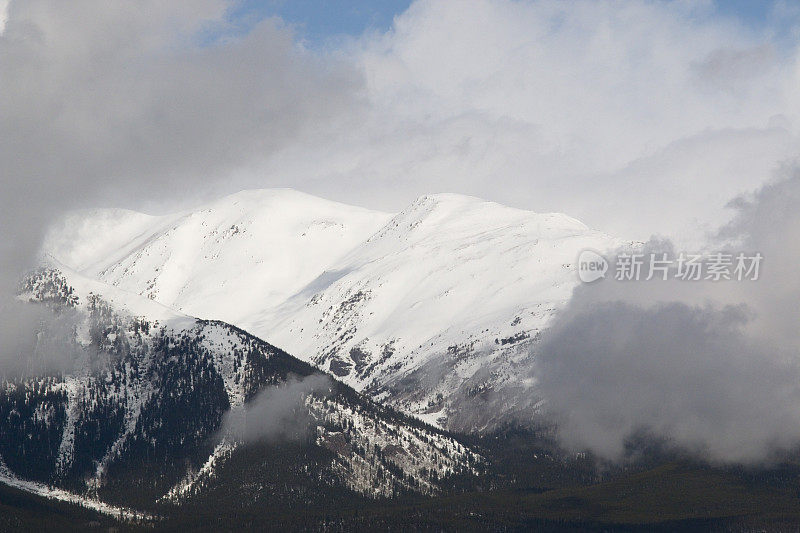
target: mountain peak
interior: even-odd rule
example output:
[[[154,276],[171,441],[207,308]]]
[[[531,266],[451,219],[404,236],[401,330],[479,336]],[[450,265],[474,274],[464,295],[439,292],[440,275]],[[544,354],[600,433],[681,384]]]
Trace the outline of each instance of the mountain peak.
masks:
[[[259,189],[246,189],[230,194],[210,203],[191,210],[193,212],[202,211],[208,208],[236,205],[245,208],[259,208],[278,207],[282,208],[301,207],[317,207],[326,206],[351,211],[376,212],[372,210],[338,202],[313,195],[291,188],[261,188]]]
[[[411,230],[426,228],[432,232],[441,234],[445,238],[455,238],[459,235],[504,228],[524,227],[526,232],[533,237],[549,238],[561,234],[567,235],[592,231],[589,227],[578,220],[562,213],[540,213],[507,206],[494,202],[471,196],[452,193],[440,193],[420,196],[405,209],[395,216],[390,223],[371,239],[397,228],[407,228]]]
[[[584,248],[603,250],[615,246],[617,241],[563,214],[532,212],[465,195],[447,193],[422,196],[396,215],[336,203],[289,189],[244,190],[192,211],[161,217],[106,217],[96,212],[53,251],[54,256],[83,275],[148,298],[191,316],[221,320],[238,326],[343,379],[348,384],[379,396],[387,394],[391,404],[433,422],[464,430],[476,420],[447,421],[452,414],[458,415],[459,393],[492,368],[495,387],[521,377],[508,370],[509,361],[527,358],[530,344],[569,297],[578,279],[571,265]],[[403,386],[427,375],[424,386]],[[97,220],[105,221],[107,231],[97,232]],[[80,266],[69,261],[80,257]]]

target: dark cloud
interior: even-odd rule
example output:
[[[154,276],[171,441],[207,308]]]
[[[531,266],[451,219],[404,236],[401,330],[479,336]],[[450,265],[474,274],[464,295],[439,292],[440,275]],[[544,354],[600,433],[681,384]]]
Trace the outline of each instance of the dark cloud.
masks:
[[[717,245],[729,250],[758,251],[765,256],[759,281],[697,282],[678,281],[620,282],[608,279],[576,288],[571,302],[544,337],[537,358],[537,375],[541,392],[548,402],[548,412],[558,420],[563,441],[571,448],[591,450],[604,457],[617,460],[623,455],[626,439],[646,433],[715,461],[753,462],[769,458],[773,452],[800,445],[800,344],[796,330],[800,317],[800,282],[795,274],[800,254],[800,178],[795,171],[732,205],[737,211],[734,221],[717,234]],[[669,242],[650,241],[644,250],[669,250]]]
[[[295,46],[291,31],[275,20],[264,20],[244,36],[198,43],[203,31],[224,34],[226,2],[209,1],[187,4],[149,1],[119,4],[85,0],[67,3],[38,0],[12,1],[6,27],[0,38],[0,160],[2,164],[2,200],[3,256],[5,264],[13,254],[28,258],[35,251],[44,225],[59,211],[96,202],[123,202],[127,205],[169,194],[193,196],[192,189],[230,176],[234,169],[265,158],[288,144],[305,130],[333,117],[349,104],[359,79],[342,65],[331,65]]]
[[[540,366],[542,393],[558,417],[561,436],[572,448],[588,448],[605,458],[618,459],[623,455],[625,440],[639,434],[650,434],[693,452],[721,461],[760,461],[774,452],[800,443],[800,368],[796,354],[779,346],[755,341],[741,331],[748,314],[741,308],[705,308],[676,303],[642,307],[621,301],[596,304],[576,312],[549,332],[541,347]]]
[[[693,72],[698,83],[706,86],[710,89],[728,91],[741,90],[744,83],[752,80],[756,80],[778,64],[775,50],[771,46],[764,44],[744,49],[734,49],[726,48],[714,50],[707,57],[693,65]]]

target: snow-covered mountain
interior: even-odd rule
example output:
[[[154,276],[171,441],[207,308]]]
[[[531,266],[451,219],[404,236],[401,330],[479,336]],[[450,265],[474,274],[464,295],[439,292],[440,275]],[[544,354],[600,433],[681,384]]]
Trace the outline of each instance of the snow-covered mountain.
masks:
[[[52,231],[45,248],[50,255],[84,275],[150,299],[190,315],[228,321],[331,373],[353,387],[433,423],[459,430],[481,429],[518,410],[534,408],[539,400],[531,370],[532,344],[558,308],[567,301],[577,281],[574,263],[581,249],[607,250],[623,243],[562,214],[539,214],[459,195],[446,194],[423,197],[395,216],[323,200],[290,190],[245,191],[192,211],[157,218],[132,212],[104,210],[75,213]]]

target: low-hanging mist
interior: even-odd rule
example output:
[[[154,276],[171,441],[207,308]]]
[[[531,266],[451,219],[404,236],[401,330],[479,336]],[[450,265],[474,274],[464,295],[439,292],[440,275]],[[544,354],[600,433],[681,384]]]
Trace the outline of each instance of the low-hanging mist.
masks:
[[[328,376],[320,374],[313,374],[302,378],[289,376],[286,382],[280,385],[266,388],[260,392],[249,402],[245,405],[242,412],[228,411],[222,423],[222,433],[231,435],[235,439],[249,443],[261,441],[273,441],[280,440],[297,441],[308,435],[311,420],[304,402],[310,394],[327,395],[332,384]]]

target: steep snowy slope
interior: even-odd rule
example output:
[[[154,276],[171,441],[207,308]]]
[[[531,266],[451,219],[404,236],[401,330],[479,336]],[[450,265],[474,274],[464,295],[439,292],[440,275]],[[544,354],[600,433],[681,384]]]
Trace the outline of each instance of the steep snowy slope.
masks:
[[[357,388],[408,411],[459,430],[480,429],[490,424],[496,415],[534,406],[538,399],[533,388],[530,394],[519,394],[519,388],[532,386],[530,344],[547,324],[555,310],[568,299],[577,280],[573,264],[582,249],[606,249],[620,243],[562,214],[537,214],[459,195],[439,195],[422,197],[317,279],[312,289],[286,303],[281,310],[281,323],[255,322],[247,326],[256,332],[270,327],[272,341],[295,353],[311,356],[311,361]],[[526,398],[525,405],[510,405],[521,398]]]
[[[517,410],[536,407],[535,376],[530,375],[530,346],[578,281],[573,264],[582,249],[606,250],[622,243],[565,215],[532,213],[465,196],[446,194],[422,197],[394,217],[328,202],[290,191],[242,192],[196,212],[146,221],[140,215],[128,214],[117,247],[91,243],[91,228],[73,237],[63,230],[50,238],[49,252],[81,272],[190,314],[229,321],[330,372],[357,389],[432,422],[458,430],[482,429]],[[68,228],[111,217],[102,211],[64,225]],[[98,249],[94,255],[81,250]]]

